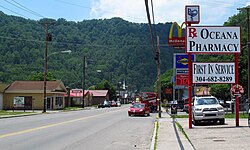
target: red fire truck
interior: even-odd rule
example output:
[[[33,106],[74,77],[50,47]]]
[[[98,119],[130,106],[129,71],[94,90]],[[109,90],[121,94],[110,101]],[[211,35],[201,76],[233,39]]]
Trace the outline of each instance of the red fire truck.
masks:
[[[157,93],[151,92],[141,92],[139,96],[139,99],[141,103],[144,103],[150,107],[151,112],[157,112],[158,104],[158,100],[157,102],[158,97]]]

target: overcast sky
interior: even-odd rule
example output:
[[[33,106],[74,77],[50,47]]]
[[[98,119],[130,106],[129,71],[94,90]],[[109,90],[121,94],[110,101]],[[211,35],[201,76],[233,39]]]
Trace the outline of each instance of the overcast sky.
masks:
[[[78,21],[94,19],[99,19],[116,17],[120,17],[127,21],[139,23],[147,23],[147,19],[145,5],[145,0],[0,0],[0,10],[7,14],[11,15],[20,16],[28,19],[32,19],[36,20],[44,18],[43,17],[56,19],[60,18],[64,18],[69,21]],[[237,8],[244,7],[250,5],[250,0],[153,0],[154,11],[155,21],[157,23],[161,22],[162,23],[175,21],[179,23],[184,21],[185,15],[185,5],[191,5],[196,4],[200,5],[200,12],[201,20],[200,24],[205,25],[222,25],[231,16],[238,13]],[[149,0],[149,5],[151,4],[151,0]]]

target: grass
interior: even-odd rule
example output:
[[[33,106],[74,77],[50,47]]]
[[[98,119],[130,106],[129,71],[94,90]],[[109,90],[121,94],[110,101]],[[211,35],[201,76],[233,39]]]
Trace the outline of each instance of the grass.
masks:
[[[239,113],[239,118],[246,118],[244,119],[248,118],[248,114],[246,113],[242,114],[244,113]],[[229,113],[231,114],[225,114],[225,118],[235,118],[235,114],[233,114]]]
[[[0,112],[0,116],[14,115],[27,114],[32,113],[34,112],[17,112],[9,111],[1,110]]]
[[[67,111],[71,111],[83,109],[80,107],[66,107],[62,110]]]
[[[192,146],[194,149],[194,146],[186,133],[181,125],[176,121],[177,122],[175,122],[177,126],[182,133]]]
[[[247,113],[243,114],[244,113],[239,113],[239,118],[244,119],[248,118],[248,114]],[[235,118],[235,114],[227,113],[229,114],[225,114],[225,118]],[[189,117],[188,113],[187,115],[175,115],[175,118],[189,118]]]

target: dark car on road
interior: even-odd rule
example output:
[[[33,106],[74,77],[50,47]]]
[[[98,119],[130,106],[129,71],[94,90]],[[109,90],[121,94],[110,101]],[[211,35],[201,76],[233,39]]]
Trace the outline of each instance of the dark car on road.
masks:
[[[142,103],[134,103],[128,110],[128,116],[134,115],[143,116],[150,116],[150,109],[146,104]]]
[[[99,104],[98,107],[99,108],[103,108],[107,107],[110,108],[111,107],[109,102],[105,100],[104,102]]]

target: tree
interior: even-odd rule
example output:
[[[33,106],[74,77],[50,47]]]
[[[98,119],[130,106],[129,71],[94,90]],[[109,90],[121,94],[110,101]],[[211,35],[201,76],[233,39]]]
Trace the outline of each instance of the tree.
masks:
[[[230,98],[230,91],[229,93],[230,89],[230,86],[227,84],[214,84],[210,86],[210,94],[216,97],[221,99],[226,100]]]
[[[111,99],[115,99],[116,95],[116,92],[114,87],[109,81],[105,80],[102,81],[102,82],[97,85],[95,89],[98,90],[108,90],[109,98]]]
[[[42,72],[39,72],[32,74],[29,80],[36,81],[43,81],[44,79],[44,74]],[[49,81],[51,81],[56,80],[54,76],[51,72],[47,72],[47,76],[46,80]]]

